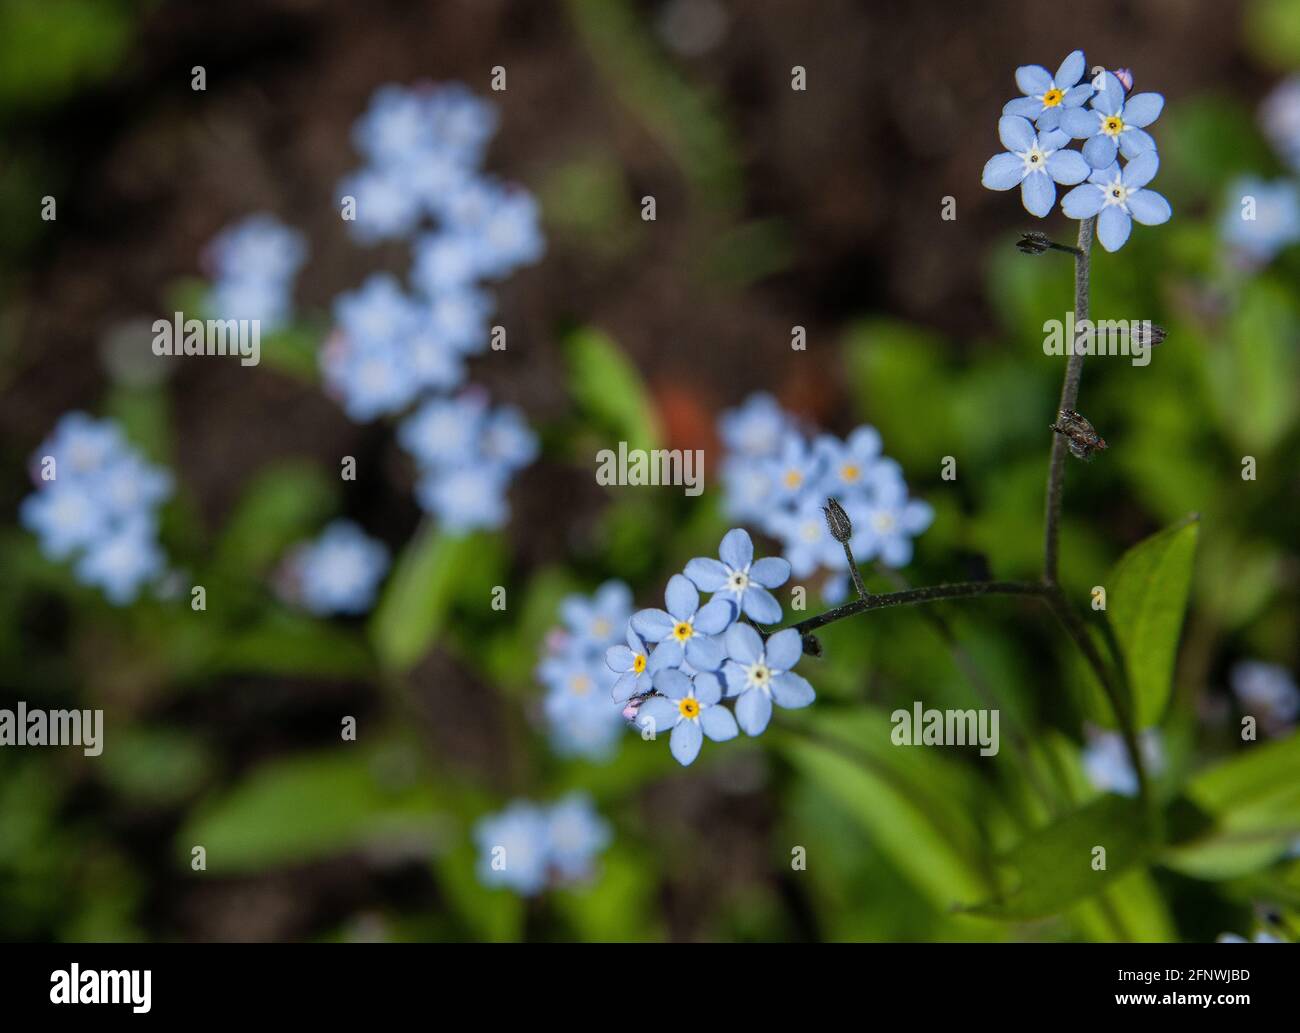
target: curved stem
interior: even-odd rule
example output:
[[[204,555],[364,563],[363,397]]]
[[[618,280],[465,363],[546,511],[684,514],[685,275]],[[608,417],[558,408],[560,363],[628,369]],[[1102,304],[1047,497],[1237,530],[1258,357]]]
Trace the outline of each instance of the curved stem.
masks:
[[[870,610],[935,601],[985,595],[1042,595],[1049,590],[1047,586],[1032,582],[1004,581],[983,581],[944,584],[862,597],[790,626],[804,634],[815,629]]]

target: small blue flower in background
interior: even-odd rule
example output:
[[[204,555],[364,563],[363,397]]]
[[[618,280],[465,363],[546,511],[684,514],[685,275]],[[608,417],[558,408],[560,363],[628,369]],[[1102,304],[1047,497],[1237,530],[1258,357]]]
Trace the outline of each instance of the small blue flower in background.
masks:
[[[889,482],[874,499],[862,503],[862,521],[865,538],[864,549],[868,555],[874,556],[887,566],[896,568],[910,564],[913,551],[912,539],[926,530],[932,522],[934,514],[931,506],[923,501],[908,498],[905,486],[901,481]],[[855,518],[855,540],[858,522]]]
[[[736,624],[727,630],[725,640],[728,658],[723,670],[728,697],[736,697],[736,719],[741,729],[749,736],[759,736],[769,724],[773,704],[789,709],[806,707],[815,700],[815,692],[809,683],[791,670],[802,656],[802,637],[796,629],[790,628],[775,633],[765,643],[756,630],[745,624]]]
[[[783,554],[790,564],[794,578],[806,578],[820,568],[833,569],[847,568],[842,545],[830,535],[824,512],[825,496],[808,496],[801,501],[796,509],[781,511],[768,522],[767,530],[782,542]],[[869,558],[868,539],[864,532],[865,500],[841,497],[840,501],[855,528],[850,543],[855,561],[862,562]]]
[[[1145,188],[1158,171],[1159,159],[1155,150],[1148,150],[1127,163],[1121,171],[1118,162],[1096,170],[1088,177],[1089,181],[1072,190],[1062,200],[1062,210],[1071,218],[1082,219],[1097,215],[1097,238],[1107,251],[1115,252],[1128,240],[1134,220],[1146,225],[1158,225],[1168,221],[1172,213],[1169,203],[1161,194]]]
[[[1093,95],[1094,89],[1090,83],[1080,83],[1087,68],[1083,50],[1075,50],[1064,59],[1053,77],[1043,66],[1033,65],[1021,66],[1016,70],[1015,77],[1017,85],[1025,96],[1008,102],[1003,109],[1003,114],[1022,117],[1036,122],[1038,130],[1043,131],[1057,128],[1060,124],[1063,110],[1080,107]]]
[[[781,606],[769,590],[778,588],[788,580],[791,572],[791,563],[781,558],[767,557],[754,562],[752,538],[742,529],[732,529],[723,538],[719,548],[720,560],[696,557],[686,564],[685,575],[700,591],[720,594],[734,603],[743,614],[758,623],[768,625],[778,623],[782,617]]]
[[[688,578],[676,573],[669,581],[665,593],[666,610],[644,609],[632,615],[631,626],[646,642],[657,644],[656,653],[665,653],[660,663],[668,667],[678,667],[684,660],[697,670],[715,670],[722,664],[722,644],[715,638],[735,620],[738,612],[735,603],[717,596],[701,607],[699,592]]]
[[[1073,138],[1084,140],[1082,155],[1093,168],[1105,168],[1116,160],[1117,151],[1129,160],[1155,148],[1155,141],[1143,128],[1156,121],[1165,103],[1161,94],[1148,92],[1126,98],[1125,86],[1113,72],[1103,72],[1101,86],[1093,97],[1089,108],[1069,108],[1061,115],[1060,127]]]
[[[1260,121],[1261,127],[1275,149],[1294,172],[1300,174],[1300,75],[1294,75],[1282,81],[1265,99],[1260,110]]]
[[[338,187],[341,197],[351,197],[355,201],[357,218],[348,222],[349,231],[357,242],[367,245],[391,240],[408,238],[417,228],[424,214],[419,195],[411,189],[409,183],[392,169],[362,168],[343,180]]]
[[[625,728],[621,702],[614,699],[614,690],[622,673],[611,668],[606,659],[625,637],[632,643],[627,627],[632,611],[632,593],[625,583],[611,580],[601,585],[592,596],[571,595],[562,600],[559,613],[561,625],[549,634],[535,674],[548,692],[541,707],[551,746],[558,754],[596,760],[609,760]]]
[[[676,669],[664,669],[653,676],[656,694],[640,706],[636,719],[637,726],[657,737],[659,732],[671,729],[670,753],[683,766],[690,765],[699,754],[704,736],[718,743],[735,738],[738,733],[736,720],[729,709],[718,705],[722,697],[722,688],[718,675],[713,672],[700,672],[691,677]]]
[[[867,487],[873,478],[885,472],[886,464],[893,475],[902,476],[896,464],[882,458],[880,433],[871,426],[863,426],[854,430],[844,442],[828,434],[819,435],[814,442],[813,448],[818,457],[822,473],[822,482],[819,488],[819,494],[838,497]]]
[[[480,879],[485,885],[506,887],[524,896],[534,896],[546,886],[551,862],[548,821],[543,810],[526,801],[515,801],[500,813],[482,818],[474,828],[473,837],[480,854],[478,870]]]
[[[158,510],[174,491],[171,474],[147,462],[128,442],[120,426],[113,421],[96,419],[75,411],[60,418],[53,432],[32,455],[31,470],[36,490],[20,503],[20,522],[37,536],[42,553],[55,560],[75,559],[74,576],[82,583],[100,589],[114,606],[134,602],[143,587],[157,582],[166,571],[166,559],[158,540]]]
[[[733,455],[755,458],[773,457],[780,448],[791,420],[773,396],[765,392],[752,394],[739,408],[724,412],[719,419],[718,427],[720,439]]]
[[[1245,265],[1262,265],[1272,260],[1278,252],[1300,241],[1300,185],[1290,180],[1266,181],[1257,177],[1246,176],[1235,179],[1228,187],[1225,194],[1226,207],[1219,224],[1220,235]]]
[[[374,603],[379,585],[389,568],[389,552],[384,544],[369,537],[352,521],[339,519],[331,522],[316,539],[296,546],[287,557],[281,582],[283,595],[317,615],[360,614],[369,610]]]
[[[590,797],[575,792],[548,806],[516,799],[502,811],[482,818],[475,824],[472,836],[479,853],[478,872],[484,885],[507,888],[523,896],[533,896],[546,889],[571,885],[594,876],[598,856],[612,842],[612,828],[596,811]]]
[[[214,279],[205,307],[217,318],[259,320],[263,332],[270,333],[284,325],[293,314],[292,296],[293,282],[307,257],[307,246],[302,234],[284,225],[269,214],[254,214],[227,228],[207,245],[202,259]]]
[[[820,455],[797,431],[790,429],[780,443],[776,453],[769,461],[772,492],[777,501],[789,501],[797,499],[811,485],[816,483],[822,467]]]
[[[1229,673],[1230,685],[1244,712],[1256,717],[1262,729],[1269,735],[1276,736],[1286,734],[1293,728],[1300,713],[1300,690],[1290,672],[1284,666],[1256,661],[1244,661],[1236,664]]]
[[[1118,732],[1089,732],[1089,743],[1083,751],[1082,760],[1085,773],[1090,783],[1099,790],[1132,797],[1138,794],[1137,776],[1130,762],[1123,738]],[[1149,729],[1139,734],[1138,745],[1147,772],[1157,775],[1164,767],[1164,752],[1159,732],[1155,729]]]
[[[1007,115],[998,120],[999,138],[1008,151],[990,158],[983,169],[982,182],[986,188],[1001,191],[1020,185],[1023,206],[1033,215],[1044,218],[1051,210],[1056,198],[1055,183],[1070,185],[1082,182],[1092,169],[1078,152],[1062,149],[1069,143],[1069,136],[1061,129],[1051,129],[1036,134],[1033,125],[1023,117]]]

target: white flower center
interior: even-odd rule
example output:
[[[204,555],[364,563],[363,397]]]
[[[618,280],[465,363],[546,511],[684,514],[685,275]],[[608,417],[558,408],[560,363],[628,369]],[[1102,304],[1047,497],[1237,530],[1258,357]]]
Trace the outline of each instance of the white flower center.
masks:
[[[760,661],[746,667],[747,686],[758,688],[766,692],[770,691],[770,687],[773,673],[765,663]]]
[[[1046,166],[1047,158],[1054,152],[1050,150],[1043,150],[1036,142],[1030,149],[1019,155],[1024,163],[1025,174],[1036,172],[1046,173]]]
[[[888,512],[878,512],[872,518],[872,522],[875,530],[881,534],[887,534],[893,531],[896,526],[896,521],[894,515]]]
[[[1118,177],[1104,188],[1104,203],[1108,206],[1114,206],[1125,207],[1130,191]]]
[[[731,570],[728,577],[727,586],[728,590],[737,594],[743,594],[747,588],[749,583],[749,578],[746,572],[741,570]]]

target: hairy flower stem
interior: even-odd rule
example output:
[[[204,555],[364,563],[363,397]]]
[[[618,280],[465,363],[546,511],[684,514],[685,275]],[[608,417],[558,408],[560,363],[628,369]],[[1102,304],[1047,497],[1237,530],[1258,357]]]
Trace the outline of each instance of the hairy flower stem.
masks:
[[[846,541],[843,545],[849,570],[859,599],[867,599],[869,595],[857,563],[852,554],[850,544]]]
[[[790,626],[805,634],[815,629],[864,612],[890,607],[985,595],[1042,595],[1049,590],[1047,586],[1031,582],[1003,581],[981,581],[943,584],[876,595],[868,595],[806,619]]]
[[[1043,581],[1054,586],[1058,579],[1058,545],[1067,441],[1064,435],[1054,434],[1050,456],[1046,498]],[[1078,248],[1075,258],[1074,326],[1089,318],[1090,294],[1090,252],[1096,220],[1092,218],[1081,220],[1078,237]],[[1075,409],[1078,396],[1084,357],[1078,348],[1072,347],[1067,363],[1058,410]]]

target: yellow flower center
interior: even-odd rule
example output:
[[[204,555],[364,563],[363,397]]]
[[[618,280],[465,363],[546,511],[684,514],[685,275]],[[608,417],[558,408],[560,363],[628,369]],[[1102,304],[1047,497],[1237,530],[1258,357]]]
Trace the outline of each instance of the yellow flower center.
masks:
[[[678,703],[678,707],[681,717],[687,719],[693,719],[699,716],[700,710],[700,706],[697,700],[692,697],[687,697],[682,699]]]
[[[1062,102],[1064,94],[1061,90],[1054,88],[1049,90],[1043,95],[1042,102],[1045,107],[1053,107],[1057,106]]]
[[[593,636],[599,639],[606,638],[610,633],[611,627],[609,621],[603,618],[598,618],[593,621],[592,628]]]
[[[632,667],[633,672],[639,674],[645,671],[647,660],[646,656],[642,654],[635,654]]]
[[[591,689],[591,680],[585,675],[577,675],[571,679],[570,686],[570,690],[574,695],[583,696],[587,695]]]
[[[679,622],[673,627],[672,636],[682,643],[692,637],[694,633],[691,624],[686,622]]]
[[[841,469],[841,478],[846,482],[852,482],[857,480],[861,474],[860,468],[855,464],[850,463],[844,465]]]
[[[803,476],[801,472],[792,468],[784,474],[783,480],[786,487],[792,489],[796,489],[803,483]]]
[[[1103,119],[1102,126],[1102,130],[1106,135],[1114,137],[1119,135],[1123,131],[1125,127],[1123,120],[1117,115],[1112,115]]]

